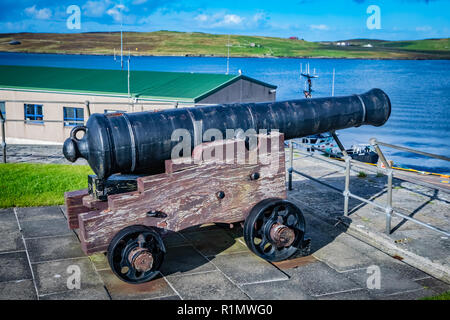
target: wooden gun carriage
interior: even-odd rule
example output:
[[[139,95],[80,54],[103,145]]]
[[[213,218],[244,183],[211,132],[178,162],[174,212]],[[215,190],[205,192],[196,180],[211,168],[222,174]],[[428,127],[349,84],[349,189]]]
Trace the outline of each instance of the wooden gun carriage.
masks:
[[[231,224],[244,221],[244,237],[247,244],[254,253],[270,261],[278,261],[288,258],[304,245],[305,222],[302,213],[293,203],[286,201],[284,139],[281,133],[274,132],[269,135],[258,135],[258,149],[253,151],[245,150],[241,160],[236,155],[238,149],[245,145],[245,140],[226,140],[201,144],[195,148],[191,159],[165,160],[165,173],[138,177],[125,175],[120,182],[133,191],[110,195],[103,201],[87,189],[65,193],[69,229],[77,229],[83,251],[88,255],[100,252],[108,252],[108,259],[114,273],[125,282],[138,283],[151,280],[156,274],[162,262],[165,251],[164,236],[193,226],[212,223],[220,223]],[[206,159],[205,154],[212,155],[219,148],[223,149],[223,158]],[[91,188],[95,183],[92,179],[90,183]],[[124,240],[131,243],[124,246]],[[278,245],[271,246],[271,241]]]
[[[381,125],[388,119],[391,107],[387,95],[378,88],[360,96],[301,100],[270,103],[204,107],[132,114],[92,115],[86,126],[74,128],[63,149],[65,157],[73,162],[80,157],[86,158],[96,174],[89,177],[89,189],[65,193],[69,229],[77,229],[83,251],[88,255],[106,251],[112,271],[122,280],[131,283],[148,282],[157,275],[166,251],[163,238],[167,235],[190,227],[212,223],[231,224],[244,221],[243,233],[246,244],[252,252],[269,261],[286,260],[309,242],[304,240],[305,222],[302,212],[295,204],[286,200],[284,139],[366,124]],[[230,128],[254,129],[254,137],[257,145],[248,146],[248,136],[237,134],[232,137],[198,144],[192,143],[191,153],[179,158],[169,156],[177,141],[173,140],[173,131],[180,127],[187,129],[196,142],[206,131],[197,125],[199,119],[209,129],[218,127],[218,132],[224,132]],[[78,131],[86,132],[82,140],[76,137]]]

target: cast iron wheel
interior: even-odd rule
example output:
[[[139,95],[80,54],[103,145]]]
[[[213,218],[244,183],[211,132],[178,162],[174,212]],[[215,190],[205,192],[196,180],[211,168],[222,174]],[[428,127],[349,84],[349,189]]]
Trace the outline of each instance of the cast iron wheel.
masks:
[[[124,228],[116,234],[110,243],[108,249],[108,262],[113,272],[123,281],[134,284],[148,282],[156,276],[164,258],[165,248],[162,240],[159,234],[150,228],[142,225],[135,225]]]
[[[266,260],[271,261],[281,261],[290,257],[300,249],[303,242],[305,230],[305,222],[304,217],[300,209],[295,205],[289,201],[275,198],[271,198],[262,201],[253,207],[246,219],[244,225],[244,238],[249,249],[257,255]]]

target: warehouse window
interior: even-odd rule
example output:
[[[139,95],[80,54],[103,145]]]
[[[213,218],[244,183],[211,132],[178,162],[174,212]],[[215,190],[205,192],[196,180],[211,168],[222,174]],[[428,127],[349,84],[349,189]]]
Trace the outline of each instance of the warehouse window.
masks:
[[[24,107],[24,117],[27,122],[38,123],[43,123],[43,107],[42,105],[32,104],[25,104]]]
[[[83,108],[63,107],[64,115],[64,126],[70,126],[83,125],[84,123],[84,110]]]
[[[0,102],[0,112],[2,115],[4,119],[6,119],[6,115],[5,102]]]

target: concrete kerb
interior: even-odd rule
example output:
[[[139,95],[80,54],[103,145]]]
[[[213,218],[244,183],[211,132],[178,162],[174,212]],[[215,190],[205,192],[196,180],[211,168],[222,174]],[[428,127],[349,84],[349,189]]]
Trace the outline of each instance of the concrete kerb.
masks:
[[[392,243],[392,239],[381,233],[374,232],[370,230],[356,226],[352,223],[343,219],[339,221],[347,227],[345,232],[362,241],[378,249],[395,258],[399,259],[403,262],[412,266],[450,285],[450,268],[439,263],[434,262],[427,258],[418,255],[410,251],[400,248]]]

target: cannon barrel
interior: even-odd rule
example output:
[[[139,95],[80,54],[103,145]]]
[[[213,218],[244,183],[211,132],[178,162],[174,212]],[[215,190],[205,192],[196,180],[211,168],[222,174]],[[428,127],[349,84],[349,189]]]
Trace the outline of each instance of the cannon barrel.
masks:
[[[170,159],[172,148],[180,142],[172,140],[172,132],[177,129],[186,129],[192,137],[202,137],[204,132],[211,128],[219,129],[225,138],[227,129],[253,129],[257,132],[264,129],[269,131],[276,129],[283,133],[286,140],[295,138],[368,124],[381,127],[388,119],[391,111],[391,105],[388,97],[381,89],[373,89],[364,94],[339,97],[304,99],[274,102],[221,105],[174,109],[157,112],[144,112],[115,114],[93,114],[84,126],[75,127],[64,144],[63,152],[67,160],[73,162],[80,158],[86,159],[99,179],[104,179],[115,173],[128,173],[159,172],[163,171],[165,159]],[[76,134],[83,130],[84,136],[79,139]],[[193,138],[191,148],[193,149],[195,142]],[[197,124],[201,121],[201,127]]]

